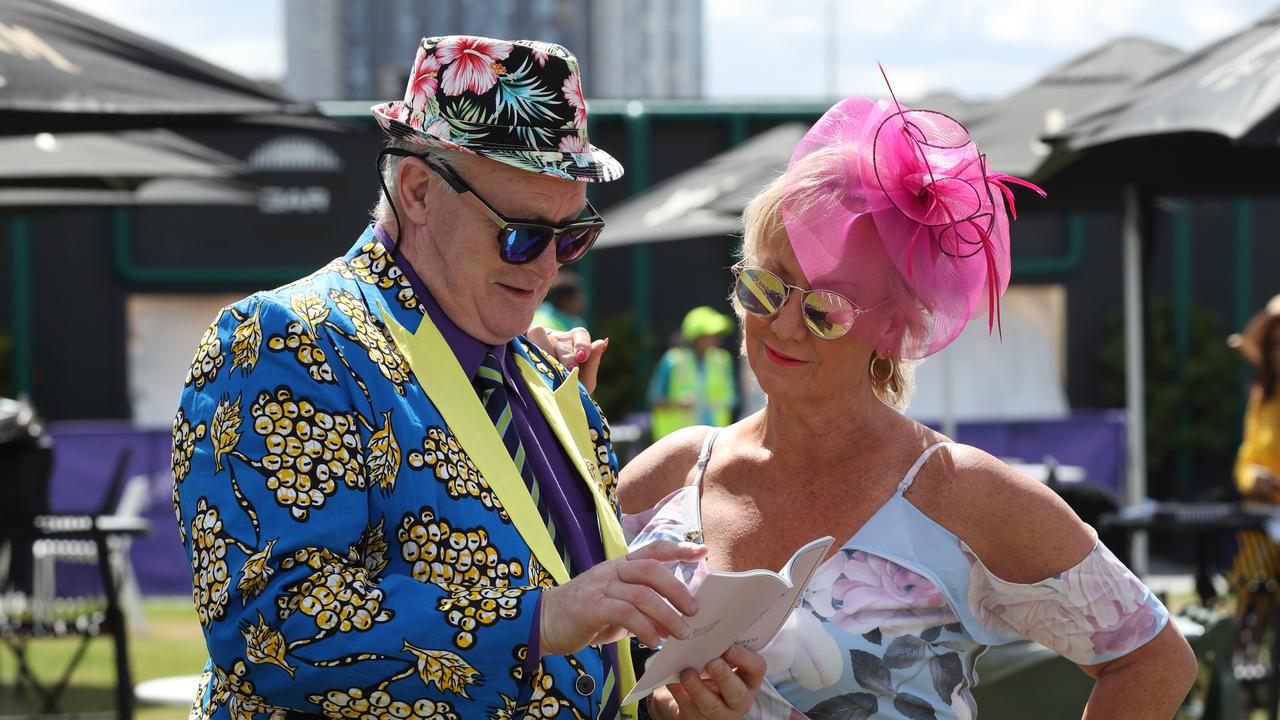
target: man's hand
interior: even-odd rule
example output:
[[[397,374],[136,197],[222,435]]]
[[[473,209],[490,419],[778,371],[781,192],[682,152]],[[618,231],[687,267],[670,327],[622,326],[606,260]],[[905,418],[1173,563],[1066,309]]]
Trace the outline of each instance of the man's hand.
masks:
[[[565,331],[554,331],[538,326],[532,326],[526,333],[527,337],[541,349],[555,357],[568,369],[579,368],[579,380],[589,392],[594,392],[601,358],[608,346],[608,339],[593,340],[587,330],[580,327]]]
[[[689,626],[684,618],[697,613],[697,605],[688,589],[661,563],[672,562],[695,562],[706,555],[706,546],[668,541],[655,541],[621,558],[600,563],[564,585],[544,590],[540,612],[541,651],[543,655],[575,653],[587,645],[613,642],[631,634],[650,647],[657,647],[666,636],[685,637]]]
[[[680,681],[656,690],[648,701],[653,715],[664,720],[690,720],[694,718],[713,718],[717,720],[724,720],[745,716],[752,706],[766,671],[766,662],[762,656],[735,644],[719,657],[709,662],[701,675],[689,669],[681,674]]]

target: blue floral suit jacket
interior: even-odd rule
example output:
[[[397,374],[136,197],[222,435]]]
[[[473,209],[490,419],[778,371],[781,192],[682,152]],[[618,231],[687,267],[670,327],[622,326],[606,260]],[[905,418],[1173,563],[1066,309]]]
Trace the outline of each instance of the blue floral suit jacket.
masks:
[[[463,414],[442,412],[439,380],[458,367],[413,347],[414,337],[434,329],[409,284],[370,228],[347,254],[299,282],[251,296],[222,310],[203,337],[186,381],[173,429],[174,506],[192,570],[195,607],[211,653],[192,717],[249,719],[315,714],[331,717],[420,718],[598,718],[611,686],[600,648],[526,664],[533,611],[542,590],[563,578],[524,525],[533,502],[492,480],[496,459],[469,452],[487,430],[468,427],[465,433],[445,418],[472,418],[480,402]],[[572,374],[521,337],[509,345],[531,368],[525,382],[549,397],[570,394],[580,427],[560,436],[596,500],[607,545],[617,521],[616,464],[605,419]]]

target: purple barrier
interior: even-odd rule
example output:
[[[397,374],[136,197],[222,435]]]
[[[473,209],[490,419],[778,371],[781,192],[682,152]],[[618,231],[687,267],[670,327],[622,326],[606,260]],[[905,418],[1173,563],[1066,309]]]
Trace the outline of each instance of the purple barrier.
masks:
[[[142,474],[150,479],[150,490],[144,515],[151,524],[151,533],[132,542],[131,560],[143,594],[191,596],[191,574],[178,535],[177,523],[172,508],[172,482],[170,466],[170,432],[166,430],[139,430],[126,421],[62,421],[48,424],[54,440],[54,462],[49,487],[51,512],[95,512],[106,499],[116,459],[127,447],[132,451],[126,477]],[[95,571],[82,572],[60,567],[58,577],[58,593],[72,595],[87,587],[96,587]]]
[[[170,433],[166,430],[139,430],[122,421],[63,421],[49,425],[55,444],[54,468],[50,483],[50,505],[53,512],[92,512],[101,505],[108,490],[115,461],[126,447],[132,449],[128,475],[145,474],[152,482],[145,516],[152,524],[152,533],[133,542],[131,557],[143,594],[189,596],[191,591],[190,570],[181,547],[172,508],[172,483],[170,469]],[[1037,464],[1050,455],[1060,463],[1085,467],[1088,481],[1121,494],[1125,451],[1125,426],[1123,411],[1080,413],[1062,420],[977,422],[959,423],[958,440],[1000,456]],[[71,595],[92,581],[93,571],[82,573],[59,569],[59,592]]]
[[[1125,413],[1121,409],[1075,413],[1070,417],[1057,420],[962,422],[957,425],[957,441],[982,449],[1000,458],[1017,458],[1026,463],[1040,463],[1048,456],[1052,456],[1059,464],[1080,466],[1085,469],[1088,483],[1104,487],[1122,497],[1126,447],[1126,432]]]

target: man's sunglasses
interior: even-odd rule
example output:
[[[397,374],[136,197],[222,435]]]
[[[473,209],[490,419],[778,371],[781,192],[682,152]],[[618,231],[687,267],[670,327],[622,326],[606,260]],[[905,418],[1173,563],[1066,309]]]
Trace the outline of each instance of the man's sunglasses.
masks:
[[[758,267],[736,265],[733,269],[736,278],[735,295],[744,310],[757,316],[770,317],[781,311],[793,289],[801,294],[803,316],[808,329],[819,338],[832,340],[845,336],[860,315],[875,307],[863,309],[841,294],[829,290],[807,289],[785,283],[777,275]]]
[[[526,264],[540,256],[549,243],[554,242],[557,261],[562,264],[572,263],[582,258],[598,238],[605,225],[604,220],[589,203],[577,219],[562,225],[553,225],[532,221],[507,219],[478,194],[450,167],[427,156],[388,148],[384,153],[421,159],[457,193],[469,198],[499,226],[497,237],[501,259],[510,264]]]

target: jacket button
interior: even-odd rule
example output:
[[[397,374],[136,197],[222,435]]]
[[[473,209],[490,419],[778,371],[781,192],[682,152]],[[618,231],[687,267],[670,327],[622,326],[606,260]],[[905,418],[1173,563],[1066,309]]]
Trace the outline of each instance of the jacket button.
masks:
[[[596,685],[594,677],[584,674],[578,676],[575,681],[574,686],[576,692],[583,696],[591,696],[595,689]]]

